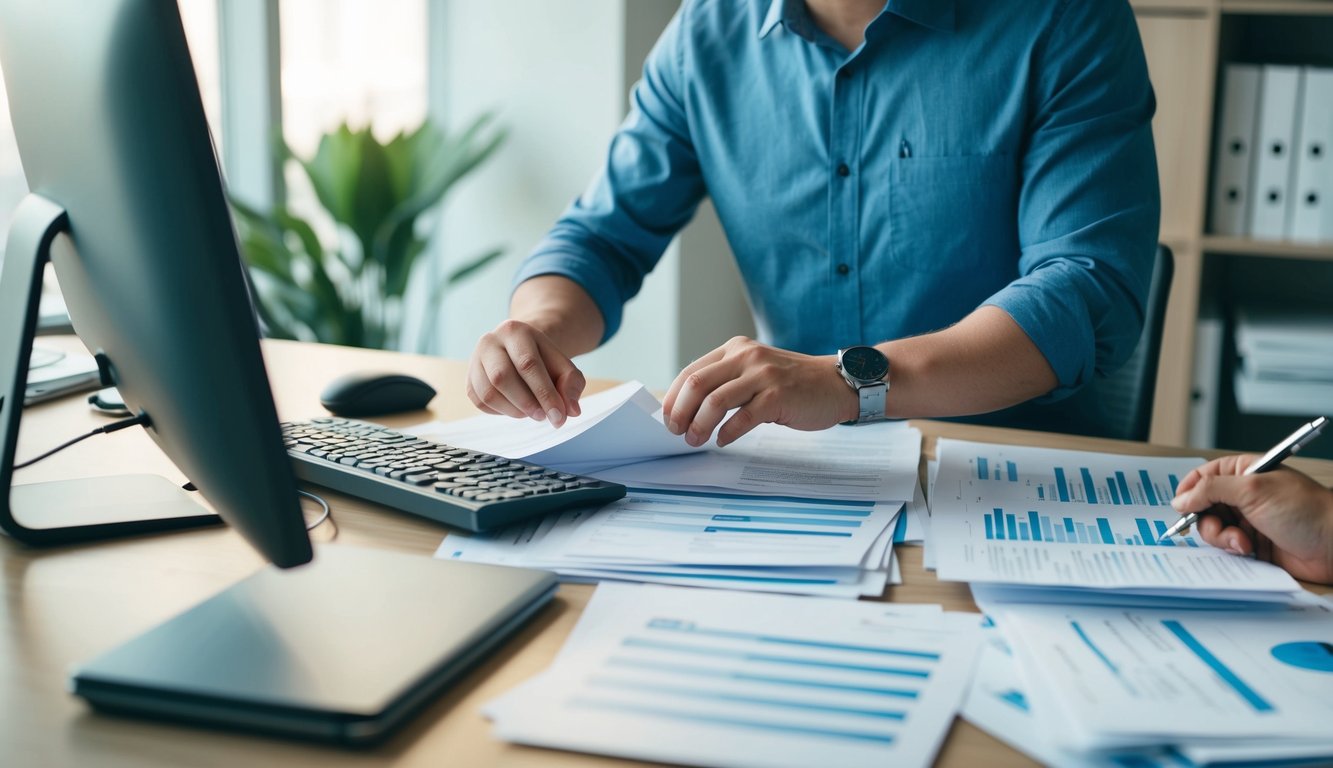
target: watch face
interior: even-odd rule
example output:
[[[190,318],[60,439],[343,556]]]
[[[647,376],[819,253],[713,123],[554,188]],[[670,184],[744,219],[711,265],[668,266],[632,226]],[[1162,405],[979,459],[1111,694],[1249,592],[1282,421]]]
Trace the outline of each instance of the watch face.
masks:
[[[875,381],[883,378],[889,372],[889,364],[886,356],[873,347],[863,346],[857,346],[846,349],[842,354],[841,363],[844,372],[851,378],[862,381]]]

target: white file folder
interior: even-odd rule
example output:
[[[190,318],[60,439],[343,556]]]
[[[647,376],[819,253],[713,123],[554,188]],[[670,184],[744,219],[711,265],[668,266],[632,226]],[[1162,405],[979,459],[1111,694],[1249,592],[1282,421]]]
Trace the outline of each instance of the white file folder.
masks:
[[[1248,234],[1250,176],[1257,119],[1261,77],[1260,67],[1251,65],[1228,64],[1225,70],[1221,109],[1222,115],[1216,143],[1210,231],[1219,235],[1244,236]]]
[[[1300,102],[1301,68],[1292,66],[1264,65],[1262,75],[1258,129],[1250,207],[1250,236],[1257,239],[1281,239],[1285,237],[1293,170],[1292,155]]]
[[[1295,180],[1288,233],[1290,239],[1304,242],[1333,241],[1333,69],[1305,68],[1303,99],[1295,153]]]

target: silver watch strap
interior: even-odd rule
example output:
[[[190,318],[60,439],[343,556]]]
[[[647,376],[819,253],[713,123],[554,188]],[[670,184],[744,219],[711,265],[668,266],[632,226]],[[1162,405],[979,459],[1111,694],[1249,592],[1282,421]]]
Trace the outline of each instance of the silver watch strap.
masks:
[[[857,388],[859,403],[859,413],[856,423],[863,423],[885,419],[885,406],[888,387],[887,382],[878,382],[872,384],[862,385]]]

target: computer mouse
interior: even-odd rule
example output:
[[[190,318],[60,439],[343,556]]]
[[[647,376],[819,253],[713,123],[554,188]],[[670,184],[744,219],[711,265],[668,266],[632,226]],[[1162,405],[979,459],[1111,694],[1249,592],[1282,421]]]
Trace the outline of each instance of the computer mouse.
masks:
[[[423,409],[436,396],[436,390],[423,381],[410,375],[370,371],[361,371],[340,376],[329,383],[322,392],[320,398],[321,404],[332,413],[339,416],[356,417],[384,415]]]

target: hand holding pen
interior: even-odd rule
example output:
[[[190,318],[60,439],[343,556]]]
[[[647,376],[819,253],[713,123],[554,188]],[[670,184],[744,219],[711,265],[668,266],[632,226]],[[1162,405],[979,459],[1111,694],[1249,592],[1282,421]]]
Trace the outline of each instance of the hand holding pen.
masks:
[[[1304,446],[1328,420],[1318,418],[1263,457],[1230,456],[1214,460],[1192,471],[1181,482],[1172,506],[1185,516],[1168,533],[1183,531],[1198,520],[1198,533],[1206,542],[1237,554],[1255,554],[1261,559],[1273,562],[1300,579],[1323,583],[1333,583],[1333,492],[1296,470],[1269,471],[1300,447],[1291,438],[1306,437],[1298,443]]]

